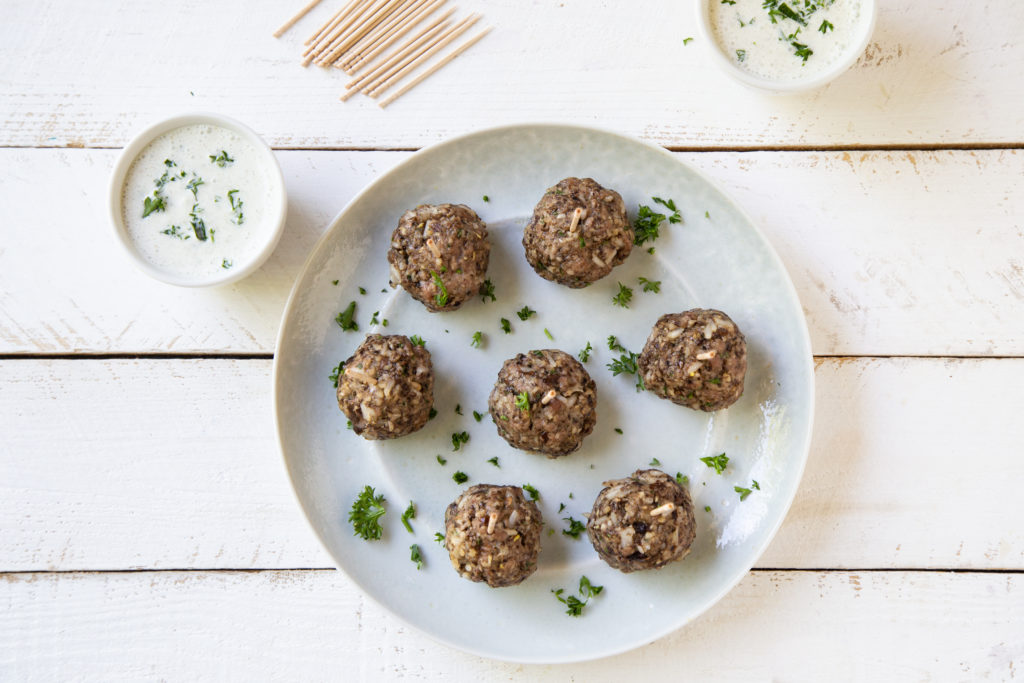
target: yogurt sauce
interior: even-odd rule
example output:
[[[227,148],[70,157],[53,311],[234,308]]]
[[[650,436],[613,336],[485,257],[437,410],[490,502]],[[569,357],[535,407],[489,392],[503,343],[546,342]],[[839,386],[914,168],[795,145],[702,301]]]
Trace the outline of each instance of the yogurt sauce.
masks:
[[[136,158],[127,172],[122,195],[122,212],[124,225],[139,254],[157,268],[184,277],[200,278],[218,274],[244,264],[256,256],[268,238],[267,199],[270,195],[271,181],[260,151],[237,132],[220,126],[203,124],[184,126],[164,133],[148,144]]]
[[[861,34],[861,0],[713,0],[709,0],[710,21],[715,38],[727,56],[742,69],[756,76],[777,81],[796,81],[810,78],[825,70],[844,55]]]

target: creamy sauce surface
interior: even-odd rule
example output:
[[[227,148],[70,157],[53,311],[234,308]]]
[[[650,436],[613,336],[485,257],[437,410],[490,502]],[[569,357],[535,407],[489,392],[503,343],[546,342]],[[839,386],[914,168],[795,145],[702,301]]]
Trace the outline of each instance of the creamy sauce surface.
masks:
[[[164,133],[146,146],[134,161],[126,176],[122,197],[122,212],[125,227],[140,255],[159,269],[181,276],[195,278],[209,277],[245,264],[257,255],[265,241],[268,229],[267,199],[270,195],[271,183],[261,152],[235,131],[215,125],[200,124],[185,126]]]
[[[709,6],[711,25],[715,38],[727,56],[743,70],[760,77],[777,81],[797,81],[812,78],[843,57],[857,40],[863,29],[861,0],[790,0],[786,2],[771,0],[710,0]]]

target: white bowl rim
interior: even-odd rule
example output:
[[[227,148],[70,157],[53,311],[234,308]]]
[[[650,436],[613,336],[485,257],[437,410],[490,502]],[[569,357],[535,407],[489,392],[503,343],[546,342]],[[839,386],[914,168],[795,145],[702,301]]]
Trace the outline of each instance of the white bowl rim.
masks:
[[[254,130],[237,120],[217,113],[198,111],[177,114],[151,124],[135,135],[122,150],[111,173],[108,191],[108,210],[114,239],[137,268],[154,279],[180,287],[204,287],[228,284],[244,278],[259,268],[276,248],[284,229],[287,215],[287,194],[281,169],[272,149]],[[271,177],[271,196],[277,195],[276,212],[273,205],[268,219],[272,225],[259,252],[247,262],[238,267],[210,277],[196,278],[179,275],[156,267],[139,253],[124,226],[122,210],[123,187],[129,169],[142,150],[158,136],[180,127],[198,124],[214,125],[229,129],[241,135],[263,154],[265,166]]]
[[[822,87],[848,70],[864,52],[874,32],[878,13],[877,0],[861,0],[863,10],[868,13],[867,21],[863,23],[865,29],[859,40],[849,48],[847,54],[818,75],[812,78],[789,81],[774,80],[758,76],[737,67],[723,52],[710,25],[708,9],[710,3],[718,0],[699,0],[695,4],[698,28],[702,38],[708,45],[708,50],[717,66],[741,83],[762,91],[774,94],[791,94],[805,92]]]

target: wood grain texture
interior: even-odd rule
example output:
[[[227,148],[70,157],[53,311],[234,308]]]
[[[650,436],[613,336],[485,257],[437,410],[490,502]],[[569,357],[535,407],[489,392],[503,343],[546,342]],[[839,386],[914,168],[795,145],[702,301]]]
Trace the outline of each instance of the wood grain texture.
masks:
[[[658,680],[1009,680],[1024,668],[1024,590],[1020,575],[892,572],[756,572],[747,576],[728,596],[695,622],[650,645],[609,659],[570,665],[523,665],[490,661],[440,646],[362,598],[339,571],[269,571],[256,573],[158,572],[116,574],[0,575],[0,641],[0,675],[24,682],[74,679],[115,681],[146,679],[205,681],[240,680],[375,680],[462,681],[499,680],[617,682],[632,676]],[[550,618],[571,620],[552,597]]]
[[[1024,228],[1021,222],[1022,197],[1018,180],[1024,172],[1024,152],[986,151],[815,153],[679,153],[678,157],[705,172],[746,210],[779,252],[794,281],[807,316],[814,352],[821,355],[1024,355],[1019,312],[1024,302]],[[11,171],[0,176],[0,212],[5,218],[4,238],[0,245],[0,353],[271,353],[288,290],[313,246],[336,213],[371,180],[409,156],[400,152],[278,152],[290,197],[288,225],[277,251],[260,271],[236,285],[210,290],[188,290],[157,283],[137,272],[118,250],[106,226],[106,182],[116,154],[108,150],[0,150],[0,166]],[[53,188],[65,188],[56,202]]]
[[[1020,77],[1024,4],[1003,0],[931,2],[925,12],[916,0],[883,0],[874,39],[853,69],[822,91],[791,97],[770,97],[741,87],[715,68],[701,39],[684,44],[683,38],[698,36],[692,3],[658,0],[634,2],[571,0],[553,5],[539,0],[468,0],[461,9],[482,12],[496,29],[482,46],[444,69],[426,85],[382,113],[372,100],[337,102],[348,76],[338,71],[299,67],[302,43],[341,3],[323,3],[280,40],[270,36],[289,8],[274,0],[224,1],[67,3],[54,0],[7,0],[0,33],[0,146],[121,147],[133,132],[153,120],[181,110],[211,110],[242,118],[275,146],[297,148],[409,148],[429,144],[466,131],[497,124],[535,120],[598,124],[668,146],[707,147],[934,145],[938,144],[1021,143],[1024,84]]]
[[[293,501],[270,421],[270,362],[263,360],[16,360],[0,362],[0,571],[211,568],[332,567]],[[1018,492],[1024,473],[1019,444],[1024,443],[1024,391],[1024,360],[825,359],[817,367],[817,415],[809,463],[793,508],[759,568],[851,568],[1024,569],[1024,536]]]

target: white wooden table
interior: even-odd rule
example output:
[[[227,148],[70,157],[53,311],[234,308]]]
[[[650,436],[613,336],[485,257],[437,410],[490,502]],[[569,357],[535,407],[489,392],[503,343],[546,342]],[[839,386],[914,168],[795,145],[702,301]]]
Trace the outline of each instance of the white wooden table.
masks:
[[[279,41],[269,34],[304,2],[181,0],[177,2],[2,0],[0,4],[0,680],[121,679],[570,680],[1005,680],[1024,675],[1024,4],[1010,0],[882,0],[876,35],[862,60],[833,86],[805,96],[772,99],[744,90],[715,71],[697,35],[691,3],[674,0],[465,0],[497,28],[485,41],[385,112],[366,99],[340,103],[342,75],[299,67],[300,42],[335,8],[328,1]],[[816,357],[817,413],[810,461],[794,506],[776,540],[743,582],[707,614],[665,639],[609,660],[567,666],[524,666],[490,661],[451,650],[405,627],[360,594],[323,553],[293,501],[272,431],[269,379],[275,334],[286,295],[306,255],[329,221],[364,185],[423,145],[483,126],[525,121],[565,121],[613,128],[665,146],[719,182],[765,231],[790,271],[806,313]],[[115,251],[105,216],[105,185],[118,149],[143,124],[182,110],[214,110],[246,120],[278,150],[291,199],[286,235],[267,266],[235,287],[188,292],[147,280]]]

